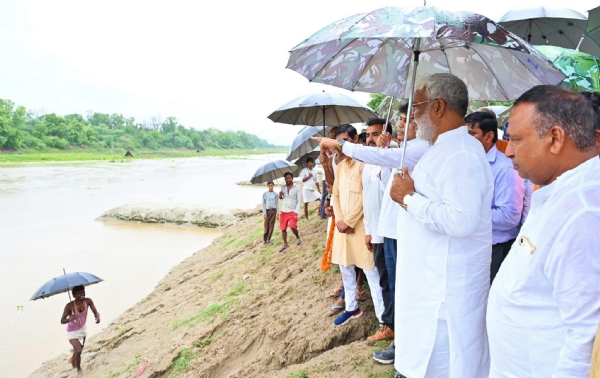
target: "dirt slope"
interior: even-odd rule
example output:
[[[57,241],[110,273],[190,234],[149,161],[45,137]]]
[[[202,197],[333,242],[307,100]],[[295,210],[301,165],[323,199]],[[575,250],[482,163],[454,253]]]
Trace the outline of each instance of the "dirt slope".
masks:
[[[281,244],[279,230],[274,235],[275,244],[266,247],[262,245],[262,216],[258,214],[224,229],[224,235],[207,248],[196,253],[171,271],[149,296],[124,313],[104,331],[88,340],[83,356],[83,367],[86,377],[135,377],[143,366],[149,362],[141,377],[290,377],[294,378],[319,377],[393,377],[392,367],[377,365],[369,356],[378,346],[369,346],[364,340],[377,326],[370,298],[361,304],[365,316],[337,329],[324,314],[334,301],[325,294],[339,283],[340,276],[336,268],[327,273],[320,272],[320,260],[324,245],[326,222],[317,218],[315,204],[311,209],[311,221],[300,220],[299,230],[304,241],[300,246],[294,245],[283,253],[277,252]],[[76,375],[67,363],[67,355],[62,355],[42,365],[31,377],[70,377]],[[243,281],[244,274],[250,277]]]

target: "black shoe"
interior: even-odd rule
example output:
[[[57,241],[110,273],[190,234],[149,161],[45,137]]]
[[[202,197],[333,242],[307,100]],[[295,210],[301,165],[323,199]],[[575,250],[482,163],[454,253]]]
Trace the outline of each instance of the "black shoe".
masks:
[[[395,348],[392,346],[385,349],[383,350],[378,352],[374,352],[372,356],[373,359],[382,364],[392,364],[394,363],[395,353]]]
[[[395,374],[395,376],[393,377],[398,378],[406,378],[406,376],[405,376],[400,373],[396,371]]]

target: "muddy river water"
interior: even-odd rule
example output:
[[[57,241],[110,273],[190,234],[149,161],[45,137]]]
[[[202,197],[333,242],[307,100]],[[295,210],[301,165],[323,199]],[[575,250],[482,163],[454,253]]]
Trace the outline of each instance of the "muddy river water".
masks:
[[[65,328],[60,322],[62,310],[68,301],[67,293],[43,300],[29,301],[34,292],[45,282],[61,274],[63,267],[68,272],[83,271],[95,274],[106,281],[86,288],[87,295],[94,300],[103,320],[99,325],[94,324],[92,313],[88,318],[88,333],[92,335],[107,327],[111,321],[149,294],[172,267],[207,245],[220,234],[219,230],[188,226],[176,226],[122,222],[108,222],[95,220],[105,211],[118,206],[143,202],[186,203],[220,207],[252,208],[260,202],[263,188],[235,185],[238,181],[247,180],[262,163],[283,157],[276,155],[258,155],[240,159],[201,158],[135,161],[121,163],[97,162],[41,164],[0,166],[0,371],[3,377],[25,377],[46,360],[69,350]]]

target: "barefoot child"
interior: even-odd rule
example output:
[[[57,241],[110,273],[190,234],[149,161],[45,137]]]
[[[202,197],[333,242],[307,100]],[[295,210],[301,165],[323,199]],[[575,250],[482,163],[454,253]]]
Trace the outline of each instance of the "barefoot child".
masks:
[[[96,324],[100,323],[100,315],[96,309],[93,301],[89,298],[85,298],[85,290],[83,286],[77,286],[72,289],[72,293],[75,300],[69,303],[65,306],[61,320],[61,324],[67,324],[67,333],[68,339],[74,350],[73,355],[70,360],[73,367],[77,369],[78,375],[82,375],[81,362],[81,355],[87,334],[86,329],[86,321],[89,307],[94,314]]]

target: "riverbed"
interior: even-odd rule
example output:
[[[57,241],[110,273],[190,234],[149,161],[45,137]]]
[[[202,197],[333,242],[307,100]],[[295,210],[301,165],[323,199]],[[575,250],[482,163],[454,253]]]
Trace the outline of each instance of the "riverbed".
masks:
[[[263,188],[235,185],[238,181],[249,180],[254,171],[264,162],[283,158],[279,155],[255,155],[242,158],[199,158],[116,162],[55,163],[0,166],[0,324],[0,372],[6,377],[25,377],[46,360],[69,350],[65,328],[60,322],[62,311],[69,299],[66,293],[34,302],[28,300],[43,283],[61,274],[63,267],[67,272],[82,271],[93,273],[106,281],[86,288],[87,296],[93,299],[101,315],[101,324],[95,325],[91,313],[88,319],[88,332],[91,336],[104,328],[115,318],[146,296],[175,264],[205,247],[220,234],[219,230],[196,227],[96,220],[104,211],[118,206],[143,202],[168,203],[183,203],[244,209],[254,208],[260,201]]]

